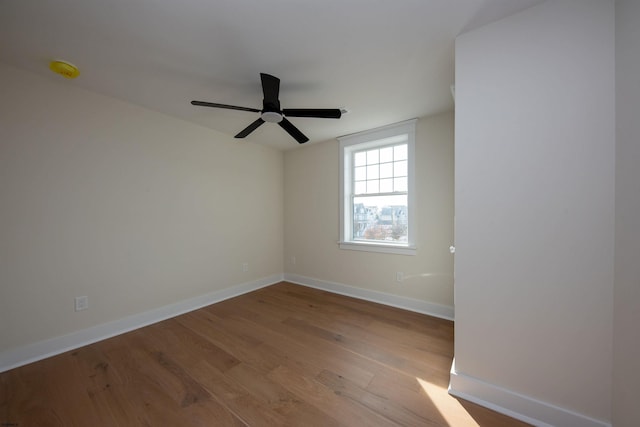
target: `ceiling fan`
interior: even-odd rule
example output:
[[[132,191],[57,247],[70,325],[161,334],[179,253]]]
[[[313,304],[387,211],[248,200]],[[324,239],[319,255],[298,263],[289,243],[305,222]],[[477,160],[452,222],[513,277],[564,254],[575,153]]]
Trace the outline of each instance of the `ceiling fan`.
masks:
[[[278,78],[268,74],[260,73],[263,93],[263,110],[252,108],[215,103],[200,101],[191,101],[192,105],[236,110],[254,112],[260,113],[260,117],[235,136],[235,138],[244,138],[266,122],[277,123],[300,144],[307,142],[309,139],[285,117],[329,118],[338,119],[342,116],[342,109],[280,109],[279,92],[280,81]]]

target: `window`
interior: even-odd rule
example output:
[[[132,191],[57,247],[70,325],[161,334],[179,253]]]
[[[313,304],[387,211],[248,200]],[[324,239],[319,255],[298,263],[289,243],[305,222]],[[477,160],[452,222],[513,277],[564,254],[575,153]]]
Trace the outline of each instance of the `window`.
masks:
[[[340,248],[345,249],[360,250],[414,255],[415,215],[414,188],[414,173],[415,119],[381,128],[339,138],[340,146],[340,197]]]

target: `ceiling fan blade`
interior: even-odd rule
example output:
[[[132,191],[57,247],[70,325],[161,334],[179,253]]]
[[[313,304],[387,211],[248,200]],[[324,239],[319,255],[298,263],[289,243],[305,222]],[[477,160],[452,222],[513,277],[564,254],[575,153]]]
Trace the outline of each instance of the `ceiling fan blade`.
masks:
[[[261,110],[252,108],[223,104],[200,101],[193,100],[195,101],[191,101],[191,104],[197,106],[202,106],[218,108],[237,110],[243,111],[256,112],[261,112]]]
[[[280,81],[278,78],[268,74],[260,73],[261,79],[264,98],[264,105],[269,104],[275,108],[275,109],[279,110],[279,91]]]
[[[308,141],[309,139],[296,127],[289,121],[284,117],[278,124],[288,133],[299,143],[302,144]]]
[[[286,116],[291,117],[299,117],[322,118],[329,118],[338,119],[341,117],[342,113],[340,109],[283,109],[282,111]]]
[[[259,118],[257,120],[252,123],[234,137],[237,138],[244,138],[254,131],[255,130],[265,122],[263,119]]]

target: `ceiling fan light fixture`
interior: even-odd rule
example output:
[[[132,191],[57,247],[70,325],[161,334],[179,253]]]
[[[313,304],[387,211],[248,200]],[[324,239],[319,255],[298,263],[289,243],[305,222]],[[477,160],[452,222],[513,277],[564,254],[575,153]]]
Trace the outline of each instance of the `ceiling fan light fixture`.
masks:
[[[265,122],[274,123],[278,123],[282,121],[283,119],[283,115],[277,112],[267,111],[261,113],[261,117]]]

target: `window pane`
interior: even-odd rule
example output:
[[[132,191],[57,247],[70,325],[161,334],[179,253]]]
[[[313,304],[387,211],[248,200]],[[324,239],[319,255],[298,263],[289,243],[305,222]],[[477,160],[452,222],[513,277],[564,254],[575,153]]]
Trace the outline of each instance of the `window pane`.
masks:
[[[398,177],[407,176],[407,162],[406,160],[404,161],[400,161],[394,162],[394,177]]]
[[[376,149],[375,150],[371,150],[367,151],[367,164],[371,165],[379,162],[379,151],[380,150]]]
[[[388,193],[393,192],[393,179],[388,178],[390,179],[381,179],[380,182],[380,192],[383,193]]]
[[[366,193],[366,181],[359,181],[355,183],[355,187],[354,190],[355,194],[362,194]]]
[[[355,170],[355,180],[357,181],[361,181],[366,180],[366,166],[362,166],[364,167],[356,167]]]
[[[372,181],[367,181],[367,193],[378,193],[379,191],[379,181],[377,180],[370,180]]]
[[[408,191],[407,180],[406,176],[401,178],[395,178],[394,181],[394,191],[399,191],[404,192]]]
[[[354,162],[355,166],[364,166],[366,163],[366,152],[356,152],[354,158]]]
[[[393,147],[388,147],[380,149],[380,157],[379,159],[380,163],[391,162],[393,161]]]
[[[394,147],[394,160],[403,160],[407,159],[407,146],[408,145],[404,144],[403,145],[399,145]]]
[[[353,240],[378,241],[392,243],[397,243],[406,242],[408,233],[407,204],[407,195],[395,195],[393,196],[366,196],[354,197],[353,202],[354,209],[353,224]]]
[[[380,164],[380,178],[391,178],[393,175],[393,163],[382,163],[384,164]]]
[[[379,177],[379,165],[376,164],[374,165],[367,166],[367,180],[376,179],[380,178]]]

